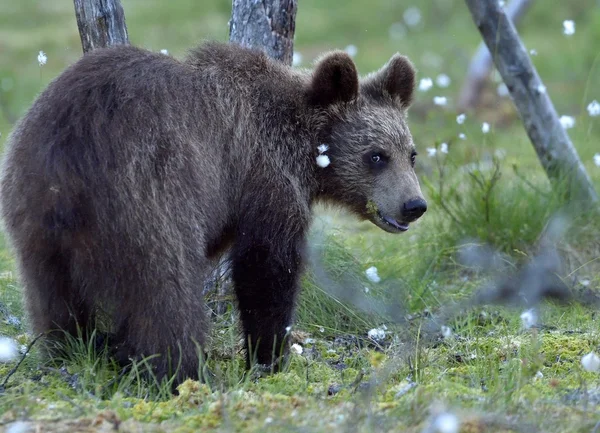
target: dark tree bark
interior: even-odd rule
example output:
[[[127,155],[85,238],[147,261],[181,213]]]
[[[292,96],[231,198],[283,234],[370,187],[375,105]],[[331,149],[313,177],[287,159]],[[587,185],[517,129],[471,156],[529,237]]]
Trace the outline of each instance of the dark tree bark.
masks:
[[[465,80],[459,97],[458,110],[463,111],[473,108],[477,105],[481,92],[490,73],[493,67],[493,61],[485,42],[481,42],[469,65],[467,76]],[[516,27],[533,2],[533,0],[513,0],[506,6],[506,14]]]
[[[537,153],[538,157],[550,180],[554,183],[558,181],[567,181],[569,198],[579,200],[585,204],[590,203],[597,204],[598,198],[593,186],[566,131],[562,126],[556,111],[537,72],[530,59],[527,50],[521,41],[513,24],[499,5],[497,0],[465,0],[475,23],[485,42],[497,68],[509,90],[512,99],[519,113],[529,137]]]
[[[128,36],[123,9],[119,0],[74,0],[76,17],[84,54],[96,48],[104,47],[121,44],[129,44]]]
[[[297,0],[232,0],[232,15],[229,23],[230,29],[230,41],[249,47],[262,49],[270,56],[288,65],[292,65],[293,49],[293,43],[295,28],[295,20],[297,9]]]

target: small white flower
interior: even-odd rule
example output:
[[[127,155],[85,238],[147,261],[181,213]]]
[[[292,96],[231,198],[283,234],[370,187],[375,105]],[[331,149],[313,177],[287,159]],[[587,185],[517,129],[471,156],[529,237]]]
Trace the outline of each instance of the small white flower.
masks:
[[[463,124],[466,118],[466,116],[463,112],[462,114],[458,115],[456,119],[456,122],[459,124]]]
[[[160,52],[162,54],[167,55],[169,54],[167,49],[161,49]]]
[[[572,36],[575,32],[575,24],[573,20],[566,20],[564,21],[563,22],[563,33],[568,36]]]
[[[441,329],[442,335],[444,338],[448,338],[452,336],[452,331],[450,327],[443,325],[445,326],[441,326]]]
[[[330,160],[328,156],[326,155],[319,155],[318,157],[317,155],[316,161],[318,166],[323,168],[327,167],[330,163]]]
[[[368,268],[365,272],[366,275],[369,280],[375,283],[381,282],[381,278],[379,277],[377,268],[374,266]]]
[[[508,88],[505,83],[502,83],[498,85],[497,90],[497,94],[502,97],[505,97],[509,95],[509,91]]]
[[[42,66],[46,64],[47,62],[47,58],[46,54],[42,51],[39,51],[37,58],[39,65]]]
[[[447,154],[448,152],[448,144],[444,142],[440,144],[440,149],[439,149],[441,153]]]
[[[462,140],[466,140],[466,135],[463,133],[459,133],[458,137]]]
[[[541,94],[545,94],[547,90],[546,86],[542,84],[539,84],[536,88],[537,92]]]
[[[442,96],[435,96],[433,99],[435,105],[442,106],[448,105],[447,104],[447,98]]]
[[[317,147],[319,154],[322,154],[326,152],[329,148],[330,147],[326,144],[322,144]]]
[[[12,338],[4,337],[0,337],[0,362],[4,363],[9,362],[15,359],[18,355],[18,347],[16,342]]]
[[[599,167],[600,167],[600,153],[596,153],[593,157],[594,161],[594,164]]]
[[[403,39],[406,35],[407,31],[405,27],[402,23],[398,22],[392,24],[389,29],[388,32],[390,39],[394,40],[398,40]]]
[[[489,133],[490,129],[490,127],[489,123],[485,122],[483,122],[482,125],[482,132],[485,134]]]
[[[356,56],[358,50],[356,46],[351,44],[351,45],[346,46],[345,50],[348,55],[352,57]]]
[[[569,129],[574,127],[575,125],[575,118],[571,116],[564,115],[562,116],[561,116],[559,120],[564,129]]]
[[[593,100],[589,105],[588,103],[587,109],[589,116],[594,117],[599,116],[600,114],[600,104],[597,100]]]
[[[288,333],[292,330],[292,326],[290,325],[291,326],[287,326],[285,329],[286,333]]]
[[[598,357],[593,351],[582,357],[581,361],[583,368],[587,371],[593,372],[597,372],[600,368],[600,357]]]
[[[442,413],[436,417],[433,424],[434,432],[441,433],[458,433],[460,425],[458,418],[454,414],[448,413]]]
[[[385,339],[385,330],[380,328],[374,328],[368,331],[368,337],[373,340],[376,341],[380,341]]]
[[[584,279],[580,281],[580,284],[587,287],[592,282],[588,279]],[[598,164],[595,165],[600,165],[600,154],[597,154],[595,155],[594,156],[595,159],[597,155],[598,157]]]
[[[436,78],[436,83],[438,87],[443,88],[447,88],[451,84],[451,80],[449,76],[445,74],[439,74]]]
[[[295,66],[299,66],[302,62],[302,58],[303,60],[302,54],[298,52],[294,52],[293,54],[292,65]]]
[[[370,290],[369,287],[364,287],[364,291],[365,293],[369,293]]]
[[[406,9],[404,13],[403,12],[403,17],[406,24],[410,27],[414,27],[418,25],[420,23],[421,19],[421,12],[419,8],[415,7],[411,7],[407,9]]]
[[[422,78],[419,83],[419,90],[425,92],[429,90],[433,85],[433,83],[432,79],[427,77],[428,78]]]
[[[533,309],[529,309],[522,313],[520,316],[522,323],[522,324],[525,329],[529,329],[535,325],[537,321],[537,317],[535,312]]]
[[[273,422],[273,418],[272,417],[268,417],[265,419],[265,423],[268,424],[272,423]]]
[[[324,327],[320,327],[319,330],[321,333],[324,333]]]
[[[539,379],[538,380],[543,378],[544,376],[542,372],[541,371],[537,371],[537,373],[535,375],[535,379]]]
[[[427,152],[429,157],[432,157],[436,155],[437,151],[437,149],[432,147],[430,147],[426,149]]]
[[[296,343],[291,346],[291,351],[296,354],[301,355],[303,352],[303,347],[300,345]]]
[[[530,50],[530,55],[532,56],[536,56],[538,54],[537,50],[533,49]]]

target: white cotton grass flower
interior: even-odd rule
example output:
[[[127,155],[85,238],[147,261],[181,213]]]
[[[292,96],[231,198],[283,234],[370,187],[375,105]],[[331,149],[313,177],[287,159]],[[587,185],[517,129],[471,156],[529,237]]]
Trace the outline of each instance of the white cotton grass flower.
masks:
[[[436,78],[436,82],[437,86],[441,88],[445,88],[449,87],[451,83],[451,79],[448,75],[441,73],[443,74],[439,74]]]
[[[459,133],[458,137],[462,140],[466,140],[466,135],[463,133]]]
[[[164,55],[168,55],[169,53],[167,49],[162,49],[161,48],[160,53]]]
[[[456,117],[456,121],[458,124],[462,124],[464,123],[466,118],[466,114],[462,113]]]
[[[538,380],[543,378],[544,376],[542,372],[541,371],[537,371],[537,372],[534,377]]]
[[[0,337],[0,362],[5,363],[13,361],[17,357],[19,352],[18,350],[18,346],[15,340],[11,338],[7,337]]]
[[[593,157],[594,163],[596,166],[600,167],[600,153],[596,153]]]
[[[439,149],[441,153],[447,154],[448,152],[448,144],[444,142],[440,144],[440,149]]]
[[[566,115],[562,115],[559,120],[561,124],[564,129],[570,129],[574,127],[576,122],[574,117]]]
[[[532,48],[529,52],[531,56],[537,56],[538,53],[537,50],[533,49]]]
[[[449,413],[441,413],[435,417],[432,427],[434,432],[439,433],[459,433],[460,423],[458,418],[456,415]]]
[[[296,51],[296,52],[293,53],[292,65],[295,66],[299,66],[302,62],[303,58],[302,54]]]
[[[447,98],[443,96],[435,96],[433,99],[434,104],[439,106],[443,106],[447,105]]]
[[[322,154],[326,152],[329,148],[330,147],[326,144],[322,144],[318,146],[317,149],[319,152],[319,154]]]
[[[587,105],[587,109],[589,116],[594,117],[596,117],[600,115],[600,104],[597,100],[593,100],[590,104]]]
[[[600,357],[593,351],[585,355],[581,359],[581,363],[583,367],[586,371],[593,372],[598,372],[600,369]]]
[[[367,295],[370,291],[370,288],[368,287],[364,287],[364,291]]]
[[[429,157],[434,157],[436,155],[437,151],[437,149],[432,147],[430,147],[426,149],[427,152]]]
[[[490,131],[490,124],[487,122],[483,122],[482,125],[482,133],[485,134],[489,133]]]
[[[531,309],[524,311],[520,316],[522,323],[523,328],[528,329],[536,325],[537,321],[537,316],[535,312],[535,310]]]
[[[427,77],[426,78],[422,78],[419,83],[419,90],[425,92],[429,90],[433,86],[433,82],[431,78]]]
[[[273,418],[272,417],[269,417],[265,418],[265,423],[267,424],[271,424],[273,422]]]
[[[452,335],[452,330],[450,327],[443,325],[442,327],[441,325],[441,330],[442,336],[446,339],[451,337]]]
[[[42,66],[46,64],[47,62],[47,58],[46,54],[42,51],[39,51],[37,58],[39,65]]]
[[[358,52],[358,48],[354,45],[350,44],[351,45],[346,46],[345,51],[350,57],[352,57],[356,56]]]
[[[370,266],[365,272],[367,278],[372,282],[377,283],[381,281],[381,278],[379,277],[377,268],[374,266]]]
[[[385,334],[386,336],[385,330],[382,328],[374,328],[370,330],[369,330],[367,335],[369,336],[367,337],[375,341],[381,341],[385,339]]]
[[[497,88],[497,94],[501,97],[505,97],[509,95],[509,91],[508,88],[505,83],[500,83]]]
[[[421,21],[422,16],[421,13],[420,9],[416,7],[411,7],[407,9],[406,9],[403,14],[403,18],[406,25],[410,27],[414,27],[418,25]]]
[[[573,20],[564,20],[563,23],[563,33],[568,36],[574,35],[575,31],[575,24]]]
[[[388,32],[390,39],[395,40],[399,40],[403,39],[406,35],[407,31],[405,27],[402,23],[398,22],[392,24],[389,28]]]
[[[328,156],[326,155],[318,155],[316,159],[317,165],[322,168],[326,168],[330,163],[330,160]]]
[[[303,347],[299,344],[295,343],[291,345],[290,350],[294,353],[300,355],[303,353]]]

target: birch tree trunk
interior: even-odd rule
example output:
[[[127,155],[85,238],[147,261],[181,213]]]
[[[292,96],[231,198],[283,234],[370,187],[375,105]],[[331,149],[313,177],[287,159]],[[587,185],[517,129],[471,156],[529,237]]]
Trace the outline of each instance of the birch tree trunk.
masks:
[[[104,47],[121,44],[128,44],[128,36],[124,13],[120,0],[74,0],[76,17],[84,54],[96,48]]]
[[[512,99],[519,113],[529,137],[537,153],[538,157],[550,180],[555,184],[561,181],[566,181],[570,200],[579,200],[585,204],[597,204],[598,198],[590,179],[566,131],[559,122],[559,118],[550,98],[518,35],[514,26],[496,0],[465,0],[475,23],[481,34],[491,54],[497,68],[509,90]]]
[[[486,80],[493,68],[493,61],[485,42],[481,42],[469,65],[466,77],[459,97],[458,108],[461,111],[465,111],[476,106],[483,88]],[[513,0],[506,6],[506,14],[516,27],[533,2],[533,0]]]
[[[297,0],[232,0],[232,15],[229,23],[230,29],[230,41],[247,47],[263,49],[269,56],[288,65],[292,65],[293,49],[293,42],[295,30],[295,20],[297,9]]]

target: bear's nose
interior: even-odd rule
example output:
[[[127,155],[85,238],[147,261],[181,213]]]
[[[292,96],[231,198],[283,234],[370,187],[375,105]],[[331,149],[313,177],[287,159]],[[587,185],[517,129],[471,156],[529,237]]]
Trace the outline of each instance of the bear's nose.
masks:
[[[421,198],[413,199],[409,201],[404,203],[402,211],[402,216],[409,221],[406,222],[414,221],[420,217],[426,212],[427,208],[427,204],[425,200]]]

